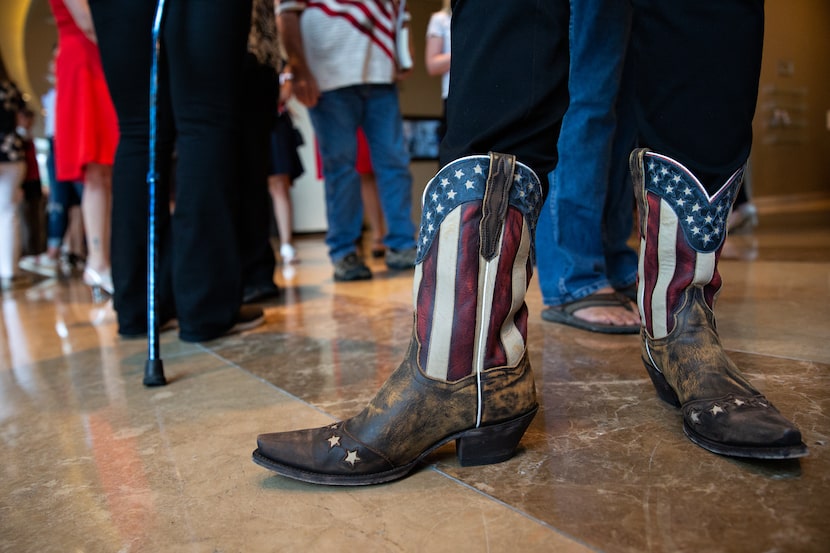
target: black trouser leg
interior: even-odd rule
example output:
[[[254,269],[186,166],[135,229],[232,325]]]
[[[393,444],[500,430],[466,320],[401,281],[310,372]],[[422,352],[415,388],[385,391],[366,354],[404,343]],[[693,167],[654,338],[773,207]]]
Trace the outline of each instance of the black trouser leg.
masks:
[[[113,170],[112,238],[111,253],[114,288],[113,306],[117,312],[119,332],[127,335],[144,333],[147,329],[147,245],[148,201],[147,182],[149,143],[149,90],[152,49],[152,24],[156,3],[125,0],[92,0],[90,4],[96,27],[104,70],[119,120],[120,138]],[[157,154],[158,166],[157,196],[160,200],[156,217],[159,242],[159,273],[157,281],[161,310],[159,317],[161,321],[173,315],[175,310],[172,294],[172,266],[170,252],[170,218],[168,205],[170,177],[170,161],[173,149],[174,135],[166,72],[161,70],[158,104]],[[162,58],[162,68],[167,66]]]
[[[241,302],[241,274],[235,220],[238,166],[240,75],[250,21],[250,2],[243,0],[179,0],[167,3],[162,42],[163,61],[159,95],[159,147],[170,149],[173,127],[176,133],[176,177],[175,210],[172,222],[172,261],[173,287],[182,338],[193,341],[215,338],[233,325]],[[113,219],[117,231],[113,237],[113,271],[116,275],[116,258],[130,266],[129,279],[138,280],[139,250],[146,251],[146,198],[147,148],[148,136],[147,123],[153,4],[128,0],[93,1],[91,6],[99,32],[102,56],[126,145],[121,159],[116,160],[115,191],[121,190],[121,201],[114,198]],[[133,310],[139,287],[128,287],[135,296],[119,296],[116,309]]]
[[[634,15],[631,43],[640,144],[684,163],[712,191],[722,185],[748,158],[752,135],[752,124],[756,103],[762,51],[764,21],[763,0],[704,2],[693,0],[634,0]]]
[[[556,147],[561,120],[567,106],[568,38],[568,0],[459,0],[454,3],[452,22],[452,59],[449,96],[447,102],[447,132],[442,143],[440,156],[442,165],[467,155],[498,151],[516,155],[519,161],[529,165],[539,176],[544,176],[556,166]]]

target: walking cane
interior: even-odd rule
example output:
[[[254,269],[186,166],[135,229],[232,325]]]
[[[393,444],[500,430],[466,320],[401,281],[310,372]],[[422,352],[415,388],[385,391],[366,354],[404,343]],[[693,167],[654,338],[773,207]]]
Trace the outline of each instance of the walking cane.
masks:
[[[147,317],[148,339],[148,358],[146,362],[143,383],[146,387],[163,386],[167,383],[164,373],[163,362],[160,357],[158,313],[158,301],[156,283],[158,272],[158,241],[156,225],[156,186],[158,175],[156,164],[158,73],[160,46],[160,32],[165,0],[158,0],[152,31],[153,43],[153,51],[150,80],[149,117],[149,167],[147,176],[148,192],[147,275]]]

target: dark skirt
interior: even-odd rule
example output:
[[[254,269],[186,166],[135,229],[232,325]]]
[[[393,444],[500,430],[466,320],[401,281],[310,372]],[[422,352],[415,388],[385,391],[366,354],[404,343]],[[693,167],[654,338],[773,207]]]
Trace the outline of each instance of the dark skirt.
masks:
[[[298,130],[294,127],[290,117],[287,112],[283,112],[277,118],[274,128],[271,133],[270,170],[270,175],[287,174],[294,180],[304,173],[304,169],[297,151],[298,146],[302,145],[302,138]]]

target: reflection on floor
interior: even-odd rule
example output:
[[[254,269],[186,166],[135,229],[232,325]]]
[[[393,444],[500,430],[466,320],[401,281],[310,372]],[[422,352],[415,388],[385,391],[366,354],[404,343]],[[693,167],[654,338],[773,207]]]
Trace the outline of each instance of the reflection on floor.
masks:
[[[725,345],[758,387],[801,427],[811,455],[799,461],[769,463],[740,461],[711,455],[683,438],[678,411],[659,401],[639,360],[638,337],[597,335],[541,321],[538,286],[530,285],[530,349],[542,408],[512,461],[485,467],[460,468],[451,445],[436,452],[410,477],[397,483],[359,489],[329,489],[285,480],[250,462],[257,433],[325,424],[358,411],[401,360],[411,325],[411,273],[388,273],[382,261],[372,260],[376,278],[364,283],[334,283],[321,238],[299,241],[300,263],[289,280],[277,274],[284,295],[266,306],[267,324],[246,334],[199,345],[180,343],[173,332],[162,336],[162,354],[170,385],[146,390],[141,383],[147,344],[117,338],[111,305],[92,303],[89,291],[78,282],[43,281],[31,288],[3,293],[0,326],[0,551],[138,551],[251,552],[268,551],[584,551],[827,552],[830,547],[830,370],[830,215],[822,213],[763,218],[755,234],[731,237],[721,267],[725,285],[718,302],[719,325]]]

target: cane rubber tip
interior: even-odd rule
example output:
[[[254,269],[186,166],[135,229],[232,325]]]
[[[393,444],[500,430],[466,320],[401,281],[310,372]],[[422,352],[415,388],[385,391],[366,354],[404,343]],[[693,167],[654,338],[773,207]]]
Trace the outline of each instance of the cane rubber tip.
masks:
[[[145,366],[145,373],[143,381],[144,386],[149,387],[165,386],[167,383],[164,373],[163,362],[159,359],[148,359]]]

